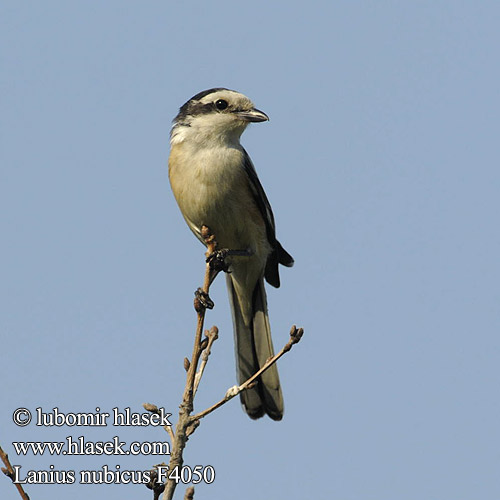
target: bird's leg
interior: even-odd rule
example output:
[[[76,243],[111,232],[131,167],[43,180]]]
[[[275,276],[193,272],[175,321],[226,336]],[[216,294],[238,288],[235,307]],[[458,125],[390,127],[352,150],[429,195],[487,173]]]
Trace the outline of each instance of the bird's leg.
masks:
[[[229,256],[238,256],[249,257],[253,255],[253,252],[250,250],[241,250],[219,249],[221,250],[216,250],[208,255],[206,261],[214,271],[221,272],[219,271],[229,272],[229,265],[227,264],[225,259]]]
[[[249,249],[245,249],[247,250],[226,250],[228,256],[240,256],[249,257],[253,255],[255,253]]]
[[[229,265],[225,259],[230,256],[237,256],[250,257],[254,253],[250,250],[243,250],[217,249],[217,244],[215,236],[207,226],[203,225],[201,228],[201,235],[204,241],[207,246],[206,261],[208,265],[208,271],[205,276],[205,282],[203,288],[198,288],[195,292],[195,308],[198,312],[204,309],[211,309],[215,306],[208,294],[208,289],[218,274],[222,271],[229,273]]]
[[[211,270],[210,283],[211,284],[219,272],[223,271],[230,274],[229,265],[226,261],[226,258],[232,256],[238,256],[249,257],[253,255],[253,252],[250,250],[241,250],[219,249],[221,250],[216,250],[209,254],[206,261],[209,265]]]

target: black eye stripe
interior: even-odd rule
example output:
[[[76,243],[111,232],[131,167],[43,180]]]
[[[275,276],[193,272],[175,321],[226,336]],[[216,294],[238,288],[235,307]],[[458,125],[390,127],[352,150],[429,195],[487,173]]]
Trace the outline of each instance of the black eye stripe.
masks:
[[[203,104],[199,102],[191,102],[186,109],[181,111],[178,116],[178,120],[190,115],[194,116],[212,113],[214,112],[214,103]]]
[[[213,113],[218,111],[222,111],[229,108],[229,104],[226,100],[222,99],[206,103],[203,103],[198,100],[192,99],[186,103],[181,107],[177,116],[175,117],[174,122],[179,123],[185,121],[187,116],[196,116]],[[215,89],[218,90],[225,90],[223,89]]]

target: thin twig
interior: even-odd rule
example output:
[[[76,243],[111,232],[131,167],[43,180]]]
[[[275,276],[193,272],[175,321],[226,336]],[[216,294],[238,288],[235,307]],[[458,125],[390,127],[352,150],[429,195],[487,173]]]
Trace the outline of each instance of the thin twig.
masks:
[[[161,413],[157,406],[153,404],[148,403],[144,403],[143,405],[144,409],[145,409],[150,412],[156,414],[161,415]],[[173,443],[174,438],[174,434],[171,426],[164,425],[163,427],[169,435]]]
[[[161,464],[156,464],[152,470],[150,470],[150,481],[145,486],[153,491],[154,495],[152,500],[158,500],[161,494],[165,488],[164,484],[158,481],[158,467],[167,465],[163,463]]]
[[[172,426],[164,426],[164,428],[167,432],[168,433],[172,443],[174,443],[173,442],[175,438],[174,433],[171,427]]]
[[[214,306],[208,294],[210,285],[221,270],[227,271],[225,256],[229,254],[224,251],[216,251],[218,246],[208,227],[202,226],[202,236],[207,246],[207,260],[203,288],[197,291],[194,303],[197,314],[197,324],[191,360],[185,358],[184,367],[187,373],[186,378],[186,384],[183,394],[182,402],[179,408],[179,415],[174,434],[170,428],[172,444],[168,469],[168,475],[182,467],[183,463],[183,452],[189,436],[194,432],[199,425],[201,419],[231,399],[244,390],[254,386],[258,377],[286,353],[302,337],[303,329],[293,326],[290,332],[290,340],[278,354],[268,359],[262,368],[245,382],[228,390],[225,397],[220,401],[206,410],[193,416],[193,401],[205,369],[212,346],[218,335],[218,329],[214,327],[206,333],[206,338],[202,340],[202,335],[206,309]],[[169,477],[165,483],[162,500],[172,500],[177,483]],[[194,495],[194,488],[187,488],[184,500],[191,500]],[[155,495],[160,491],[156,488]]]
[[[222,399],[207,409],[191,417],[192,421],[198,421],[214,411],[223,405],[243,391],[251,387],[256,379],[282,357],[286,353],[291,350],[292,346],[300,341],[303,334],[303,328],[298,328],[294,325],[293,325],[290,332],[290,339],[280,352],[267,360],[265,364],[253,375],[249,379],[239,386],[234,386],[230,388]]]
[[[0,445],[0,457],[7,468],[1,468],[2,472],[7,476],[14,482],[15,478],[15,474],[12,465],[11,465],[7,454],[3,450]],[[14,483],[20,495],[23,500],[30,500],[28,495],[23,489],[22,484]]]
[[[205,335],[208,340],[206,347],[204,349],[201,359],[200,367],[195,377],[194,388],[194,393],[193,398],[196,394],[197,390],[205,369],[209,357],[211,353],[211,349],[212,345],[218,338],[218,328],[214,325],[209,331],[207,330],[205,331]]]
[[[209,257],[216,251],[217,243],[209,228],[203,225],[201,232],[207,246],[207,260],[203,287],[200,292],[202,296],[197,295],[194,303],[197,314],[197,324],[191,360],[184,365],[187,369],[186,384],[179,412],[179,417],[176,426],[171,452],[169,464],[169,474],[176,469],[174,468],[183,466],[183,452],[189,435],[193,432],[197,425],[192,422],[190,416],[193,410],[193,401],[195,393],[195,379],[200,358],[204,347],[202,343],[202,336],[206,307],[206,303],[210,303],[208,296],[210,285],[215,278],[219,271],[213,268],[208,261]],[[163,495],[163,500],[172,500],[175,489],[177,484],[174,479],[169,478],[166,483]]]

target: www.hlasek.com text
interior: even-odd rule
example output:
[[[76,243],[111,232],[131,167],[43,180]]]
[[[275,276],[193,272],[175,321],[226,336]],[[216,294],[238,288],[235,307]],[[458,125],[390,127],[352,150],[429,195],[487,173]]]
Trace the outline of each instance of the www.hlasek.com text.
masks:
[[[75,438],[68,436],[65,441],[57,442],[12,442],[17,455],[26,455],[30,453],[34,455],[45,455],[43,454],[76,456],[87,455],[130,455],[134,456],[139,455],[170,455],[170,443],[167,441],[156,441],[132,442],[128,447],[126,442],[120,441],[118,436],[114,436],[112,440],[108,441],[88,441],[82,436]]]

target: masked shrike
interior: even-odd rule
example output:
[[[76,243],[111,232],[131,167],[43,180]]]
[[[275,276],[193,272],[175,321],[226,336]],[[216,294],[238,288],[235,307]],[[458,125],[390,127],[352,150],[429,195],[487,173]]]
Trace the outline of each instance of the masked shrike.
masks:
[[[274,217],[268,200],[249,156],[240,143],[240,137],[249,123],[268,121],[268,116],[256,108],[247,97],[237,92],[223,88],[214,88],[199,93],[184,104],[173,122],[169,163],[169,178],[173,192],[182,214],[191,230],[202,242],[201,227],[207,225],[215,236],[219,249],[244,250],[248,255],[228,256],[229,272],[226,277],[234,328],[238,377],[240,384],[247,380],[274,354],[268,315],[264,279],[276,288],[280,286],[278,265],[292,266],[294,261],[276,239]],[[241,400],[248,415],[255,420],[267,413],[274,420],[282,420],[284,408],[277,367],[274,365],[262,374],[255,388],[241,392]]]

